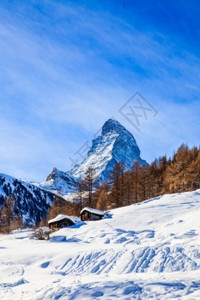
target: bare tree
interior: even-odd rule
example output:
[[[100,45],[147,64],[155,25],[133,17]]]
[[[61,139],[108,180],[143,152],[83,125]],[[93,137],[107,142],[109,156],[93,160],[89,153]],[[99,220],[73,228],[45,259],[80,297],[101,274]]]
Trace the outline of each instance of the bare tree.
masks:
[[[77,182],[77,186],[78,194],[77,192],[78,198],[78,204],[80,207],[80,211],[83,207],[85,202],[84,191],[85,193],[85,185],[83,180],[81,179]]]
[[[98,193],[97,197],[97,201],[96,208],[102,210],[107,210],[108,204],[108,184],[105,183],[103,184],[98,188],[97,195]]]
[[[88,192],[88,204],[91,208],[93,204],[93,194],[95,183],[95,173],[92,167],[89,167],[87,170],[83,179],[83,182],[85,187],[85,191]]]

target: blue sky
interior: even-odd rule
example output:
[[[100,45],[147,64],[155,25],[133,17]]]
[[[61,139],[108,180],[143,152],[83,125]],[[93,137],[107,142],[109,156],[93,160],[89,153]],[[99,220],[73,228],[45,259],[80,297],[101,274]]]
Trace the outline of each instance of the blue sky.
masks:
[[[43,181],[54,166],[64,171],[71,168],[70,158],[79,159],[75,154],[87,141],[91,141],[94,135],[108,118],[115,117],[134,135],[141,150],[141,156],[149,162],[160,155],[171,155],[182,142],[199,146],[200,84],[200,18],[200,8],[198,0],[157,1],[153,0],[78,1],[40,0],[35,1],[4,0],[0,2],[0,96],[0,142],[0,171],[17,177],[35,181]],[[147,118],[140,118],[140,131],[136,130],[118,110],[138,91],[158,112],[155,117],[150,113]]]

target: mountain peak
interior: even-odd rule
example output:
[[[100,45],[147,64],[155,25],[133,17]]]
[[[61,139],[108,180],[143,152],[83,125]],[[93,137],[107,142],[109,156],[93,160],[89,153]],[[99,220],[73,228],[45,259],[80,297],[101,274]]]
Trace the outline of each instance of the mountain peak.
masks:
[[[105,134],[115,131],[113,132],[120,133],[122,131],[126,130],[119,122],[113,119],[108,119],[104,124],[102,128],[102,135],[106,135]]]
[[[55,166],[52,171],[48,176],[46,180],[47,181],[51,180],[52,179],[56,179],[56,176],[57,178],[60,172]]]

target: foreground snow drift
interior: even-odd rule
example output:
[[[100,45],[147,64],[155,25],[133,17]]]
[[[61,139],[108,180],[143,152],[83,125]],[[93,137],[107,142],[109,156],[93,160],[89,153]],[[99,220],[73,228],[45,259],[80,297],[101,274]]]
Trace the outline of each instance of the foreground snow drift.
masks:
[[[29,239],[29,231],[16,232],[7,236],[0,236],[0,299],[94,299],[200,299],[200,223],[199,219],[200,209],[200,191],[187,193],[168,195],[145,201],[146,202],[110,211],[112,217],[104,220],[79,224],[59,231],[53,234],[50,241],[37,241]]]

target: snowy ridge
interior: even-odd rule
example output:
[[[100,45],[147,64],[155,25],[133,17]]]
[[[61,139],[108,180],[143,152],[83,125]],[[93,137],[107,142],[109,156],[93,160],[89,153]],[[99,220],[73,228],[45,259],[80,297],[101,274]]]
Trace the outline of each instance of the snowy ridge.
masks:
[[[77,177],[83,177],[88,168],[91,167],[94,169],[96,178],[100,177],[103,171],[105,170],[106,166],[112,158],[112,150],[117,137],[120,136],[116,133],[108,133],[105,135],[100,137],[93,141],[93,145],[91,150],[89,152],[87,157],[83,162],[83,163],[77,166],[76,165],[74,169],[72,169],[72,174]]]
[[[77,179],[67,172],[65,172],[61,171],[56,168],[53,168],[52,172],[49,174],[45,182],[44,182],[38,185],[42,188],[57,194],[59,191],[59,193],[64,194],[72,193],[76,191],[76,185]]]
[[[0,236],[1,247],[0,258],[0,274],[5,274],[1,281],[0,298],[9,300],[11,296],[17,299],[35,299],[39,300],[56,298],[73,300],[84,299],[156,299],[200,299],[200,224],[199,220],[200,208],[200,189],[198,191],[180,194],[165,195],[134,205],[113,210],[108,215],[113,217],[97,221],[84,223],[63,229],[53,234],[50,242],[28,240],[28,232],[17,232],[9,236]],[[17,251],[18,255],[13,255]]]

